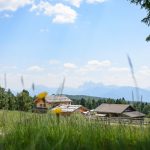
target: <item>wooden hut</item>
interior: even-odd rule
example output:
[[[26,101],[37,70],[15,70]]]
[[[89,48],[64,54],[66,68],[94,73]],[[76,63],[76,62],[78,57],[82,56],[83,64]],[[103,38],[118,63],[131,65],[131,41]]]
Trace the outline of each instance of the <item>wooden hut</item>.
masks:
[[[146,115],[140,112],[135,110],[136,109],[131,106],[132,105],[122,104],[108,104],[104,103],[102,104],[95,109],[95,111],[99,114],[105,114],[106,117],[122,117],[137,118],[142,118]]]
[[[73,114],[74,113],[78,113],[85,114],[83,113],[89,111],[89,109],[86,109],[88,108],[81,106],[83,105],[60,105],[52,109],[52,111],[57,108],[60,108],[62,112],[61,111],[61,115],[65,115],[64,116]]]
[[[34,101],[35,105],[35,109],[40,109],[38,110],[43,109],[50,109],[62,104],[69,105],[71,104],[72,100],[71,100],[67,97],[62,95],[60,96],[54,95],[48,96],[47,94],[47,96],[39,98],[38,96]]]

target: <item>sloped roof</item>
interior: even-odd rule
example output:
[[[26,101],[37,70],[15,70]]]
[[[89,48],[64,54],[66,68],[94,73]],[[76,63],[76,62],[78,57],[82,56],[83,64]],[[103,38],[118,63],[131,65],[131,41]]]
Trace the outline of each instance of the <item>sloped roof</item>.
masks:
[[[144,117],[146,115],[138,111],[132,111],[130,112],[124,112],[123,114],[129,117],[133,118],[140,117]]]
[[[102,104],[95,109],[95,111],[102,113],[118,113],[119,114],[126,110],[130,105],[122,104],[108,104],[104,103]]]
[[[38,101],[43,101],[44,102],[46,100],[37,98],[33,101],[36,103],[40,102]]]
[[[46,102],[50,103],[53,102],[71,102],[73,101],[68,98],[68,97],[61,95],[63,96],[53,95],[49,95],[51,96],[46,96],[45,98]]]
[[[57,108],[59,108],[63,111],[61,112],[73,112],[81,107],[85,108],[86,110],[86,108],[81,105],[60,105],[52,109],[53,110]],[[87,108],[87,110],[88,110],[88,109]]]

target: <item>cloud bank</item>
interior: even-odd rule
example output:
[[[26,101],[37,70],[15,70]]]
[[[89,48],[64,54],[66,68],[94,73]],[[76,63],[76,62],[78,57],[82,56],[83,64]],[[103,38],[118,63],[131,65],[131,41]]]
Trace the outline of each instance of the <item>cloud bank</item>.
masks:
[[[54,3],[54,2],[46,0],[42,0],[38,1],[34,0],[0,0],[0,13],[6,11],[13,12],[24,7],[28,5],[30,7],[30,11],[32,12],[36,12],[37,15],[45,15],[51,18],[53,24],[54,23],[60,24],[69,23],[73,23],[76,21],[78,14],[76,9],[71,6],[76,6],[74,7],[79,8],[82,3],[94,4],[95,3],[102,3],[106,1],[107,0],[61,0]]]

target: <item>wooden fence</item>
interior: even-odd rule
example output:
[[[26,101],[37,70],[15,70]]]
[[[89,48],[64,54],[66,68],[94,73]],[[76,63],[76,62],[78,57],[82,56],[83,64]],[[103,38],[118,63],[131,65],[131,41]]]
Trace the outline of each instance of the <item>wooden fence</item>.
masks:
[[[94,116],[88,116],[89,121],[90,120],[94,120],[101,121],[104,123],[109,124],[117,123],[118,124],[127,124],[142,125],[146,125],[150,124],[150,118],[135,118],[121,117],[100,117],[96,116],[92,115]]]

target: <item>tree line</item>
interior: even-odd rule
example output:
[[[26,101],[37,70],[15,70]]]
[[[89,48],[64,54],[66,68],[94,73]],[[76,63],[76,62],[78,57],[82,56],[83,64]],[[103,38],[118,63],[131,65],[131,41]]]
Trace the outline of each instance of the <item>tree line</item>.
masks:
[[[34,101],[35,97],[32,97],[28,91],[27,90],[23,90],[15,95],[10,89],[8,90],[3,89],[5,88],[0,87],[0,109],[10,110],[27,111],[33,111],[31,110],[35,107],[34,105]],[[108,98],[103,98],[88,96],[75,96],[67,95],[73,102],[72,104],[78,105],[82,105],[88,108],[89,109],[94,109],[99,106],[99,105],[103,103],[118,104],[128,104],[133,105],[133,107],[137,110],[142,112],[150,117],[150,103],[144,102],[135,102],[133,103],[130,101],[125,100],[125,98],[116,99]]]
[[[79,99],[80,98],[75,99],[75,95],[74,98],[71,100],[73,100],[73,104],[78,105],[82,105],[88,108],[89,109],[94,109],[103,103],[116,104],[127,104],[131,105],[137,110],[145,114],[149,117],[150,117],[150,103],[144,102],[133,102],[125,100],[125,98],[116,99],[108,98],[101,98],[97,99],[99,98],[94,99],[93,97],[93,100],[90,96],[89,99],[87,96],[86,98],[82,97]]]
[[[4,88],[0,87],[0,109],[12,110],[27,111],[31,111],[33,107],[34,103],[33,102],[33,96],[32,98],[27,90],[25,90],[21,91],[23,92],[17,93],[15,96],[10,89],[6,91]]]

